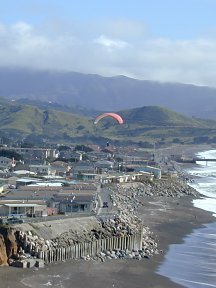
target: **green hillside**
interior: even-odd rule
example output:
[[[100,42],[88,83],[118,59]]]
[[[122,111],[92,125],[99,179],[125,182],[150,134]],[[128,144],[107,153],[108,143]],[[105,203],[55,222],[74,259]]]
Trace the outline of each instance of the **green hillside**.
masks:
[[[153,126],[151,125],[164,126],[182,126],[199,127],[206,126],[205,122],[188,117],[184,116],[181,114],[175,112],[168,109],[155,106],[146,106],[148,107],[144,107],[127,110],[120,112],[122,116],[128,124],[144,125]]]
[[[117,140],[132,139],[137,142],[142,141],[158,141],[162,140],[167,142],[172,141],[192,142],[196,138],[202,137],[213,139],[216,137],[216,121],[191,118],[172,111],[171,110],[155,106],[147,106],[149,107],[144,107],[120,111],[119,113],[123,118],[126,124],[122,125],[111,125],[111,120],[104,121],[104,124],[100,124],[104,136]]]
[[[100,120],[98,124],[94,125],[94,118],[88,116],[84,116],[59,110],[28,105],[19,104],[14,101],[7,101],[0,99],[0,107],[1,135],[6,135],[10,138],[13,135],[18,138],[22,139],[29,138],[36,142],[40,139],[44,138],[53,142],[61,141],[63,142],[80,141],[84,142],[89,141],[94,143],[103,142],[107,139],[124,143],[152,141],[178,142],[180,141],[188,143],[192,143],[196,139],[205,139],[216,142],[216,122],[212,120],[210,121],[198,119],[190,118],[174,112],[170,110],[154,106],[137,108],[118,112],[123,118],[125,122],[122,126],[115,120],[109,117]]]
[[[6,131],[17,132],[23,135],[28,135],[32,134],[37,135],[43,135],[49,138],[49,137],[64,138],[64,135],[68,135],[70,137],[76,137],[85,135],[87,133],[92,133],[93,129],[93,119],[86,117],[81,117],[77,115],[56,110],[46,110],[40,109],[36,107],[28,105],[18,105],[11,103],[4,103],[0,102],[0,112],[1,130],[2,132]]]

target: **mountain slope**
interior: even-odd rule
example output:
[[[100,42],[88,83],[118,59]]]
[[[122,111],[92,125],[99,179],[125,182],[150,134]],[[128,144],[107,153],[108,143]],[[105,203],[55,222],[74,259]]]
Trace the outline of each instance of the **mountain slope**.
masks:
[[[102,126],[104,136],[112,138],[124,140],[126,137],[131,140],[132,139],[135,141],[151,141],[163,139],[167,141],[171,141],[174,139],[178,138],[184,141],[192,141],[194,138],[199,137],[214,138],[216,135],[216,122],[212,120],[207,120],[191,118],[180,114],[165,108],[154,106],[150,106],[144,107],[120,111],[119,113],[123,118],[126,124],[116,126],[115,128],[111,127],[106,123]]]
[[[178,126],[189,127],[187,126],[194,127],[206,127],[206,125],[204,121],[196,119],[190,118],[170,110],[166,108],[162,108],[157,106],[150,106],[146,107],[142,107],[133,109],[131,109],[120,112],[123,117],[128,124],[133,123],[144,125],[148,125],[153,126],[151,125],[164,126]]]
[[[46,110],[40,109],[36,107],[28,105],[18,105],[15,103],[2,103],[0,100],[0,111],[1,131],[10,131],[11,133],[16,132],[25,135],[35,134],[36,135],[42,135],[45,137],[52,137],[63,138],[65,134],[72,137],[73,136],[85,135],[88,130],[89,134],[93,128],[93,122],[91,118],[85,117],[81,117],[77,115],[60,111],[54,110]]]
[[[125,110],[118,112],[125,119],[125,124],[121,125],[115,120],[110,117],[103,118],[95,126],[94,121],[95,117],[88,117],[52,109],[42,109],[35,106],[19,104],[0,99],[0,107],[1,135],[5,135],[13,140],[18,139],[29,139],[35,143],[42,141],[43,138],[56,144],[58,141],[67,142],[77,142],[106,143],[106,140],[117,141],[125,143],[144,141],[159,141],[163,138],[169,142],[176,138],[189,142],[195,137],[201,137],[205,136],[210,139],[216,138],[216,121],[212,121],[191,118],[182,115],[168,109],[154,106],[144,107]]]
[[[32,100],[49,101],[72,107],[79,106],[89,109],[108,111],[115,111],[145,106],[160,106],[168,108],[188,116],[193,116],[203,118],[209,118],[216,119],[216,88],[202,87],[191,85],[172,83],[164,83],[142,80],[137,80],[122,76],[112,77],[104,77],[97,75],[91,75],[72,72],[38,71],[24,69],[0,68],[0,96],[9,99],[17,99],[26,98]]]

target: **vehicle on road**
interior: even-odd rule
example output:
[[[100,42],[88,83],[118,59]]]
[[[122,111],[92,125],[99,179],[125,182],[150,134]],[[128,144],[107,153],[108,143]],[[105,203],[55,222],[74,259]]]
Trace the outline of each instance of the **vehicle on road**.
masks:
[[[109,207],[108,202],[103,202],[103,208],[108,208]]]
[[[12,217],[8,218],[1,218],[0,220],[0,224],[19,224],[24,223],[24,220],[16,217]]]

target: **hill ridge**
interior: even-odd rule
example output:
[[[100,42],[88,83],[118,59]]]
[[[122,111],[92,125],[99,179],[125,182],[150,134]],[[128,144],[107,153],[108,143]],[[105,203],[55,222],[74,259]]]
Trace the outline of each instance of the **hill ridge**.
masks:
[[[76,72],[70,72],[46,70],[43,71],[18,68],[14,69],[4,67],[0,69],[0,95],[8,99],[17,99],[26,98],[32,100],[37,100],[56,103],[72,107],[77,106],[92,110],[104,111],[111,110],[115,111],[129,109],[134,107],[149,106],[155,105],[167,108],[188,116],[193,116],[203,118],[209,118],[216,119],[215,109],[216,111],[216,87],[198,86],[190,84],[172,83],[144,80],[139,80],[123,76],[104,77],[96,74],[84,74]]]

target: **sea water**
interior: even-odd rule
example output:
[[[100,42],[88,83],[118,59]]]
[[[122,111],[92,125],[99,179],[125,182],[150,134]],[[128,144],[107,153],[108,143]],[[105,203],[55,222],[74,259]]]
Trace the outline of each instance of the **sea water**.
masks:
[[[185,237],[182,244],[171,245],[165,257],[165,262],[158,268],[158,274],[169,277],[173,281],[185,287],[191,288],[212,287],[216,287],[216,221],[215,223],[207,224],[204,228],[196,229],[189,235]],[[194,183],[190,185],[200,192],[204,196],[200,199],[195,199],[193,202],[194,206],[211,212],[216,218],[216,162],[208,162],[208,163],[200,161],[197,166],[187,171],[190,174],[196,176]],[[209,158],[216,159],[216,150],[207,151],[198,153],[197,156],[201,158]]]

